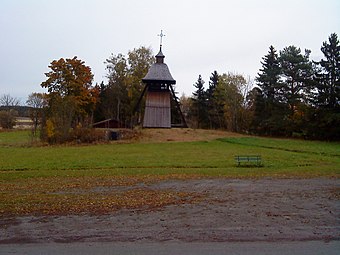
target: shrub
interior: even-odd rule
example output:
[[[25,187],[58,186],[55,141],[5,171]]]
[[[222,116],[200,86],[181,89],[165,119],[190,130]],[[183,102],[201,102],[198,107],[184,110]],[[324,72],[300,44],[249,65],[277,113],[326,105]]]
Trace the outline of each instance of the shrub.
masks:
[[[0,112],[0,126],[3,128],[7,129],[11,129],[15,126],[16,118],[16,117],[18,114],[15,110],[11,110],[7,111],[3,110],[1,111]]]

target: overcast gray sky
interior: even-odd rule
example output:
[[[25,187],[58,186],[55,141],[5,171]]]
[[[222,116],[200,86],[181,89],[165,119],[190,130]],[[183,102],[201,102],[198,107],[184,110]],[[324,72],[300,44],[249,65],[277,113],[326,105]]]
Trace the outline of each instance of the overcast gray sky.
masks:
[[[111,54],[126,53],[130,50],[143,46],[151,47],[156,55],[159,48],[159,35],[161,28],[165,35],[163,42],[163,52],[166,57],[165,61],[177,83],[176,90],[187,95],[192,94],[193,86],[200,73],[207,84],[212,71],[216,70],[220,73],[233,72],[254,78],[261,67],[260,60],[268,51],[271,44],[279,51],[290,45],[312,50],[311,58],[316,61],[322,57],[320,49],[322,42],[328,40],[328,36],[335,31],[340,37],[340,0],[334,0],[125,0],[0,0],[0,95],[7,94],[19,98],[23,104],[31,92],[45,92],[39,84],[46,79],[44,73],[49,71],[48,66],[55,59],[77,56],[92,68],[96,82],[105,81],[106,70],[104,62]]]

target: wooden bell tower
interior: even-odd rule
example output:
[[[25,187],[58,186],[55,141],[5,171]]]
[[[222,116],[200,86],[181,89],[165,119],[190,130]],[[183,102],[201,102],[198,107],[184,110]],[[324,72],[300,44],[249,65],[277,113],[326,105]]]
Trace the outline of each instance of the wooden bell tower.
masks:
[[[162,30],[160,35],[161,39],[160,49],[156,56],[156,62],[151,66],[146,75],[142,80],[146,85],[143,92],[141,98],[146,94],[145,113],[144,111],[143,127],[148,128],[171,128],[172,124],[171,119],[171,100],[174,100],[176,107],[179,111],[181,115],[182,119],[182,127],[187,127],[185,120],[181,111],[172,85],[176,84],[176,82],[172,76],[167,65],[163,62],[165,57],[162,52],[162,39],[163,35]],[[139,100],[139,104],[141,100]]]

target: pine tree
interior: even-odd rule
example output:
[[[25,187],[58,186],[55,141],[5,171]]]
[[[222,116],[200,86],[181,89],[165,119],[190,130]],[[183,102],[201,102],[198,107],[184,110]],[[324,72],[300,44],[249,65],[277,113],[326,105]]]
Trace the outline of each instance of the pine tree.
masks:
[[[284,78],[283,86],[281,91],[284,102],[288,104],[291,113],[291,117],[295,111],[297,106],[301,103],[307,103],[312,89],[312,78],[314,71],[312,66],[312,62],[309,60],[310,50],[306,50],[303,56],[301,52],[301,49],[294,46],[289,46],[280,51],[280,56],[279,58],[281,66],[283,78]]]
[[[305,50],[304,56],[301,52],[301,49],[294,46],[289,46],[280,51],[280,56],[279,58],[282,70],[283,84],[281,92],[283,101],[287,106],[288,110],[284,117],[286,121],[284,123],[286,136],[296,134],[303,135],[303,131],[306,125],[305,114],[311,100],[314,86],[312,77],[314,76],[314,71],[312,63],[309,59],[310,50]]]

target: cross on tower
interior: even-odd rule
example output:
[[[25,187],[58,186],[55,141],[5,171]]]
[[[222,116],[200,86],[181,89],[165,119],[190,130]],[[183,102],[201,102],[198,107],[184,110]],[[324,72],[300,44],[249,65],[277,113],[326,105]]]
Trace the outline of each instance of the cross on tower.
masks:
[[[160,47],[162,47],[162,39],[165,35],[163,33],[161,29],[161,33],[158,35],[160,38]]]

